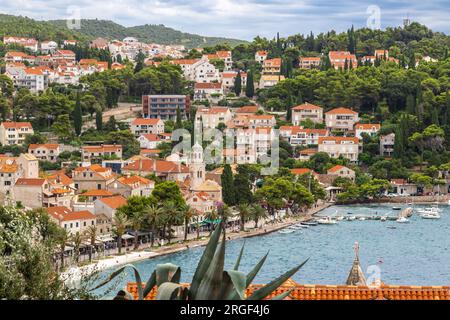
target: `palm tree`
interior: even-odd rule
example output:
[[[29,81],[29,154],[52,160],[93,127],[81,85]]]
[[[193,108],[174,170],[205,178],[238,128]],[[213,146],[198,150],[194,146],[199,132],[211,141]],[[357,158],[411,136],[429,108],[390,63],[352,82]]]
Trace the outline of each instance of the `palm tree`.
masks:
[[[219,217],[219,215],[216,209],[217,208],[213,208],[213,210],[207,214],[207,219],[211,221],[210,224],[210,237],[212,234],[214,225],[213,221],[217,220]]]
[[[267,211],[259,205],[257,204],[251,206],[250,215],[251,219],[255,222],[255,228],[259,227],[258,226],[258,221],[267,217]]]
[[[86,234],[90,241],[89,252],[89,262],[91,262],[92,261],[93,249],[95,246],[95,244],[97,236],[97,230],[96,226],[89,226],[86,231]]]
[[[148,225],[149,225],[152,232],[151,241],[151,245],[153,248],[154,242],[154,238],[158,228],[161,224],[163,219],[163,209],[155,205],[151,205],[146,208],[145,214],[146,212],[146,218]]]
[[[146,215],[145,211],[135,211],[129,219],[130,226],[131,226],[134,232],[134,248],[135,250],[139,248],[138,233],[139,231],[142,227],[145,221]]]
[[[191,206],[187,205],[183,207],[181,211],[183,216],[185,226],[184,235],[184,241],[187,241],[188,232],[188,228],[190,220],[196,215],[196,211]]]
[[[178,224],[180,219],[179,220],[180,217],[179,212],[180,214],[180,209],[178,208],[174,202],[167,202],[163,207],[166,217],[165,221],[166,223],[168,234],[167,238],[169,243],[171,242],[172,234],[172,226]]]
[[[83,235],[81,234],[77,231],[76,233],[70,236],[69,241],[71,241],[71,244],[73,244],[74,255],[74,259],[77,264],[79,262],[80,252],[80,246],[84,239]]]
[[[244,231],[245,229],[245,223],[250,214],[251,207],[247,204],[240,204],[237,209],[238,209],[240,217],[240,231]]]
[[[65,249],[70,239],[70,235],[69,234],[65,229],[61,229],[57,237],[57,241],[60,249],[60,263],[61,261],[60,270],[62,271],[64,268],[64,257]]]
[[[113,222],[113,232],[117,237],[119,255],[121,253],[122,245],[122,237],[124,234],[126,230],[128,224],[128,218],[123,212],[119,211],[114,215]]]

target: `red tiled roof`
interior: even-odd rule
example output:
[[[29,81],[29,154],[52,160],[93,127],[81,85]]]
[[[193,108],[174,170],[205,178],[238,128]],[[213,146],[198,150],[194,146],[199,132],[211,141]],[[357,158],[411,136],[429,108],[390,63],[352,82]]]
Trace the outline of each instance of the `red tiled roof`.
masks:
[[[127,200],[124,197],[120,196],[115,196],[113,197],[107,197],[99,199],[99,200],[108,206],[113,209],[116,209],[127,204]]]
[[[161,120],[157,118],[137,118],[133,120],[132,125],[157,125]]]
[[[309,173],[314,173],[311,169],[307,168],[293,168],[295,169],[291,169],[291,173],[295,175],[301,175]]]
[[[33,150],[39,148],[44,148],[48,149],[55,150],[60,146],[57,144],[30,144],[28,148],[29,150]]]
[[[291,109],[294,110],[322,110],[323,108],[319,106],[306,102],[306,103],[299,105]]]
[[[359,139],[355,137],[333,137],[329,136],[331,137],[319,137],[319,144],[321,144],[325,141],[334,141],[339,144],[346,141],[351,141],[357,144],[359,143]]]
[[[348,108],[342,107],[338,107],[340,108],[335,108],[325,113],[328,114],[350,114],[355,115],[353,114],[358,114],[358,113]]]
[[[358,130],[372,130],[374,127],[377,131],[378,130],[382,127],[381,126],[380,124],[364,124],[359,123],[355,124],[355,129]]]
[[[86,197],[93,196],[105,196],[103,197],[113,196],[113,193],[109,191],[105,190],[99,190],[95,189],[93,190],[89,190],[79,195],[82,196],[88,196]]]
[[[333,167],[328,170],[329,174],[330,172],[333,173],[334,173],[342,169],[349,169],[346,167],[341,165],[337,165]]]
[[[220,83],[215,83],[211,82],[213,83],[195,83],[194,88],[195,89],[220,89],[222,88],[222,84]]]
[[[40,186],[44,184],[46,180],[47,179],[35,178],[19,178],[16,182],[16,186]]]
[[[16,122],[8,121],[6,122],[2,122],[2,124],[4,127],[5,128],[14,128],[19,129],[17,128],[22,128],[26,127],[27,128],[32,129],[32,126],[30,122]]]

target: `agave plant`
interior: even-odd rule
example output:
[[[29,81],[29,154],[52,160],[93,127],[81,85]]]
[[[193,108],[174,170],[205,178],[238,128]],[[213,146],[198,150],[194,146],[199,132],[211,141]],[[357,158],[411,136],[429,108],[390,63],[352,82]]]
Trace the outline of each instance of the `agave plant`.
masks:
[[[233,270],[224,271],[225,245],[225,231],[221,224],[214,231],[206,247],[197,267],[190,286],[186,287],[180,284],[181,268],[172,264],[162,264],[157,266],[144,286],[139,271],[132,265],[128,264],[114,271],[108,278],[93,289],[95,290],[107,284],[129,267],[133,269],[137,285],[139,300],[144,300],[154,287],[157,286],[157,300],[262,300],[268,296],[287,280],[295,274],[308,260],[295,267],[246,297],[245,293],[267,259],[268,253],[264,256],[254,268],[247,274],[238,270],[244,251],[244,244],[241,249]],[[131,301],[133,298],[129,292],[120,291],[116,299],[123,299],[126,295]],[[288,291],[272,299],[276,300],[282,300],[292,292]],[[219,241],[222,233],[222,241]]]

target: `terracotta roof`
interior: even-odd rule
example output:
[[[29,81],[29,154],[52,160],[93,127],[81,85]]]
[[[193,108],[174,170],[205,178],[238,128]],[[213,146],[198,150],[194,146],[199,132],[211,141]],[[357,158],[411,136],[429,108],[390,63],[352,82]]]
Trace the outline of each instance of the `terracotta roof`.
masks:
[[[32,129],[32,126],[30,122],[16,122],[9,121],[5,122],[0,123],[6,128],[15,128],[17,129],[26,127],[27,128]]]
[[[95,152],[116,152],[122,150],[122,145],[102,145],[98,146],[82,146],[82,150],[84,151]]]
[[[300,57],[299,59],[302,61],[319,61],[322,59],[319,57]]]
[[[89,190],[79,195],[82,196],[88,196],[86,197],[93,196],[105,196],[103,197],[113,196],[113,193],[109,191],[105,190],[99,190],[95,189],[93,190]]]
[[[258,110],[258,106],[243,106],[241,107],[236,109],[235,112],[238,113],[256,113]]]
[[[326,172],[330,173],[334,173],[342,169],[350,169],[346,167],[341,165],[337,165],[331,168]]]
[[[268,59],[264,61],[264,67],[281,67],[282,59],[280,58],[275,58],[273,59]]]
[[[294,110],[323,110],[323,108],[319,106],[313,105],[315,104],[311,104],[307,102],[306,103],[299,105],[291,109]]]
[[[194,88],[195,89],[220,89],[222,88],[222,84],[220,83],[216,83],[212,82],[210,83],[195,83]]]
[[[127,200],[124,197],[120,196],[115,196],[111,197],[107,197],[99,199],[97,200],[102,202],[108,206],[113,209],[116,209],[127,204]]]
[[[123,167],[123,170],[134,171],[152,172],[163,173],[174,173],[183,172],[188,173],[189,169],[183,165],[179,165],[179,166],[175,163],[170,161],[150,159],[138,159]]]
[[[157,118],[137,118],[133,120],[132,125],[157,125],[161,120]]]
[[[142,134],[144,135],[140,135],[142,136],[149,141],[161,141],[161,138],[156,134]]]
[[[309,173],[314,173],[311,169],[307,168],[293,168],[295,169],[291,169],[291,173],[295,175],[301,175]]]
[[[136,175],[133,176],[127,177],[121,177],[117,179],[120,182],[127,185],[133,185],[137,183],[138,183],[141,185],[148,185],[153,181]]]
[[[328,114],[350,114],[355,115],[353,114],[358,114],[358,112],[356,112],[348,108],[342,107],[338,107],[340,108],[335,108],[325,113]]]
[[[181,64],[190,65],[194,64],[200,60],[198,59],[179,59],[177,60],[172,60],[171,63],[176,64]]]
[[[319,151],[316,149],[309,148],[307,149],[306,149],[298,151],[298,154],[315,154]]]
[[[380,130],[381,126],[380,124],[364,124],[358,123],[356,124],[355,125],[355,130],[373,130],[371,129],[375,128],[375,130]]]
[[[272,292],[266,299],[270,299],[291,289],[292,291],[288,298],[294,300],[450,300],[450,286],[398,286],[382,285],[379,287],[336,285],[301,285],[289,282],[286,283]],[[127,283],[127,291],[132,295],[134,299],[138,299],[137,283]],[[246,296],[250,295],[264,285],[250,285],[246,292]],[[157,292],[157,287],[154,287],[144,300],[155,300]],[[190,284],[181,284],[186,288]]]
[[[55,150],[60,147],[59,146],[58,144],[30,144],[28,148],[30,150],[31,148],[31,150],[39,148],[43,148]]]
[[[249,115],[248,118],[250,120],[272,120],[276,118],[272,115]]]
[[[355,137],[333,137],[329,136],[331,137],[319,137],[319,144],[321,144],[325,141],[333,141],[339,144],[342,144],[342,142],[347,142],[351,141],[357,144],[359,143],[359,139]]]
[[[267,51],[259,50],[261,51],[257,51],[257,54],[261,56],[266,56],[268,54]]]
[[[46,181],[46,179],[36,178],[19,178],[16,182],[16,186],[39,186],[43,185]]]

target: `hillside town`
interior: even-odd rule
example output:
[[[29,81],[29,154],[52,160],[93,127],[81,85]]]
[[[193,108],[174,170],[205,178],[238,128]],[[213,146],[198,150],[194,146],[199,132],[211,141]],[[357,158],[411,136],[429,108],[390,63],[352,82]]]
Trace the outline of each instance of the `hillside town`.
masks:
[[[140,253],[144,250],[170,250],[173,243],[181,246],[206,239],[220,223],[229,234],[240,237],[249,232],[264,234],[300,221],[307,223],[322,210],[335,205],[385,203],[408,204],[450,201],[450,93],[447,81],[450,64],[448,49],[441,55],[431,50],[410,54],[395,44],[384,46],[380,43],[356,51],[354,28],[343,34],[349,45],[317,50],[319,40],[312,35],[297,43],[292,38],[257,39],[252,43],[232,48],[224,44],[206,48],[187,48],[181,44],[165,45],[143,42],[131,36],[120,39],[92,38],[88,43],[73,39],[49,39],[3,35],[0,82],[0,210],[45,214],[56,227],[52,266],[60,272],[104,259],[119,259],[123,254]],[[327,216],[318,224],[333,224]],[[383,219],[377,215],[358,219]]]

